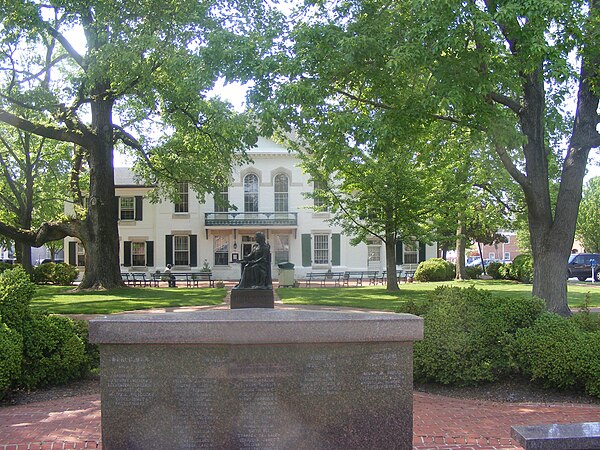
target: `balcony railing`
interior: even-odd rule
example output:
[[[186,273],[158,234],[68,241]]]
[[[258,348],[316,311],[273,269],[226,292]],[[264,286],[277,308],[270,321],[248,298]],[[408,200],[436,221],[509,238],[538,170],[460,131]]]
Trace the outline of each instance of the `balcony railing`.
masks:
[[[212,213],[205,213],[205,226],[292,226],[297,226],[297,213],[293,212],[214,212]]]

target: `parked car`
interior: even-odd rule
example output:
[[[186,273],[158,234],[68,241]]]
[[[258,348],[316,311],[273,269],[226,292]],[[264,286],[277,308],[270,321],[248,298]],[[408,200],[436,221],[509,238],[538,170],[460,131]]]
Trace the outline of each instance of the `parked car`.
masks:
[[[467,267],[477,266],[481,266],[481,258],[477,258],[466,264]],[[494,260],[488,259],[484,259],[483,261],[485,266],[487,267],[491,262],[495,262]]]
[[[36,265],[44,264],[52,262],[57,263],[61,263],[65,261],[63,259],[59,259],[53,260],[49,258],[45,258],[45,259],[38,260]]]
[[[592,266],[591,261],[594,260],[596,264],[594,276],[594,280],[600,282],[600,254],[596,253],[579,253],[577,254],[572,254],[569,259],[568,266],[568,278],[577,277],[580,281],[584,281],[588,278],[592,277]]]

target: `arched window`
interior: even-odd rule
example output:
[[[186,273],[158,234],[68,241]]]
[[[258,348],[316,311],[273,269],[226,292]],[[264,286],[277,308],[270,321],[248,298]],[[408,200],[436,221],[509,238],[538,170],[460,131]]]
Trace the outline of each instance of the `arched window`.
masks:
[[[287,175],[283,174],[278,174],[274,180],[274,208],[275,212],[288,212],[288,179]]]
[[[244,212],[258,212],[259,181],[257,175],[253,174],[247,174],[244,179]]]

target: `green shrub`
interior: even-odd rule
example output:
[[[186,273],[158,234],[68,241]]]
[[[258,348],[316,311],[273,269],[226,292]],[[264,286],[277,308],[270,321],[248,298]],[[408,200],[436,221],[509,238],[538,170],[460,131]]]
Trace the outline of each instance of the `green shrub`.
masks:
[[[528,283],[533,283],[533,259],[531,255],[527,254],[522,254],[515,257],[511,265],[510,272],[510,278],[521,282]]]
[[[23,342],[21,334],[16,331],[11,329],[5,323],[0,323],[0,399],[2,399],[8,390],[19,377],[21,367],[23,347]]]
[[[34,283],[41,284],[47,284],[52,283],[52,281],[54,270],[54,263],[45,263],[34,267],[32,274],[32,279]]]
[[[34,268],[33,275],[33,279],[35,283],[44,284],[48,283],[65,286],[71,285],[78,275],[78,270],[75,266],[64,263],[58,263],[48,262],[40,265]]]
[[[473,288],[442,287],[435,290],[425,309],[425,338],[414,345],[414,369],[415,379],[450,384],[467,385],[485,381],[494,381],[511,369],[511,361],[506,349],[517,329],[531,325],[542,312],[545,304],[540,300],[533,298],[493,298],[490,292]]]
[[[466,274],[469,279],[477,279],[483,273],[482,269],[480,265],[476,265],[478,266],[469,266],[465,268]]]
[[[55,271],[53,281],[54,284],[64,286],[69,286],[73,284],[77,277],[79,273],[78,269],[76,266],[65,263],[55,263]]]
[[[547,387],[555,387],[562,388],[575,386],[579,377],[578,372],[583,362],[579,360],[581,356],[580,348],[583,343],[582,339],[583,335],[577,324],[552,313],[545,313],[530,327],[519,331],[516,335],[512,351],[515,359],[522,372],[533,380],[539,380]]]
[[[494,279],[501,279],[503,278],[500,272],[501,267],[505,264],[499,262],[490,262],[486,268],[486,273]]]
[[[582,303],[579,307],[580,311],[572,316],[570,320],[574,321],[583,331],[600,331],[600,314],[592,313],[590,308],[591,302],[591,296],[589,292],[587,292]]]
[[[95,344],[91,344],[89,341],[89,323],[84,320],[73,320],[75,331],[84,344],[85,351],[86,357],[86,362],[89,369],[95,369],[99,368],[100,358],[99,345]]]
[[[31,281],[29,276],[22,268],[18,267],[11,270],[5,271],[0,274],[0,316],[3,322],[11,328],[21,332],[24,323],[29,315],[29,305],[35,292],[35,286]]]
[[[581,328],[581,321],[561,317],[552,313],[545,313],[530,327],[519,331],[516,335],[511,353],[517,365],[524,374],[534,381],[541,382],[545,387],[554,388],[583,388],[591,395],[600,396],[600,331],[589,332]]]
[[[7,270],[13,269],[14,267],[13,265],[8,263],[2,262],[0,262],[0,273],[1,273]]]
[[[88,360],[86,356],[84,343],[78,335],[77,330],[72,320],[64,317],[35,314],[26,322],[23,335],[24,352],[20,384],[24,387],[30,389],[35,387],[53,384],[60,384],[82,376],[88,370]]]
[[[512,265],[511,263],[506,263],[499,267],[498,271],[499,273],[500,278],[503,279],[507,280],[511,279],[510,273]]]
[[[454,272],[452,264],[445,260],[440,258],[433,258],[419,263],[419,264],[413,278],[417,281],[425,282],[440,281],[448,281],[454,279]]]
[[[600,397],[600,331],[585,333],[586,338],[584,343],[582,345],[582,349],[584,361],[584,366],[582,369],[583,384],[587,393],[596,397]]]

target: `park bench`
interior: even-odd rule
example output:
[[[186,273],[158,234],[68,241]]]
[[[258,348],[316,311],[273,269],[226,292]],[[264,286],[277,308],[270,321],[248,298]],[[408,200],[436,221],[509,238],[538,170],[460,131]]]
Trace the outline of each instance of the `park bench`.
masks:
[[[187,274],[186,283],[187,287],[199,287],[200,285],[199,283],[204,281],[208,282],[208,287],[215,287],[215,282],[212,278],[212,272],[192,272]]]
[[[377,275],[377,271],[345,271],[343,277],[343,286],[349,286],[349,280],[356,280],[356,286],[363,286],[363,279],[366,277],[369,281]]]
[[[600,422],[586,422],[584,423],[554,424],[527,426],[515,426],[511,427],[511,436],[526,450],[534,450],[587,449],[600,449]]]
[[[305,287],[310,287],[312,281],[318,281],[323,288],[326,284],[326,281],[333,281],[334,286],[340,286],[340,283],[345,272],[327,272],[310,272],[306,274],[305,281]]]
[[[170,272],[170,277],[173,282],[173,287],[177,287],[177,282],[185,282],[185,287],[200,287],[200,282],[208,282],[208,287],[215,287],[215,282],[212,276],[212,272]],[[155,273],[152,278],[156,281],[168,281],[169,274],[165,273]]]
[[[126,285],[131,286],[138,286],[142,287],[154,285],[154,281],[152,277],[147,277],[146,273],[130,272],[121,273],[121,276]]]
[[[385,284],[387,281],[387,271],[383,270],[380,274],[376,273],[373,277],[369,279],[369,284]],[[401,269],[396,271],[397,281],[407,281],[407,272]],[[415,274],[411,271],[410,275],[411,277]]]

